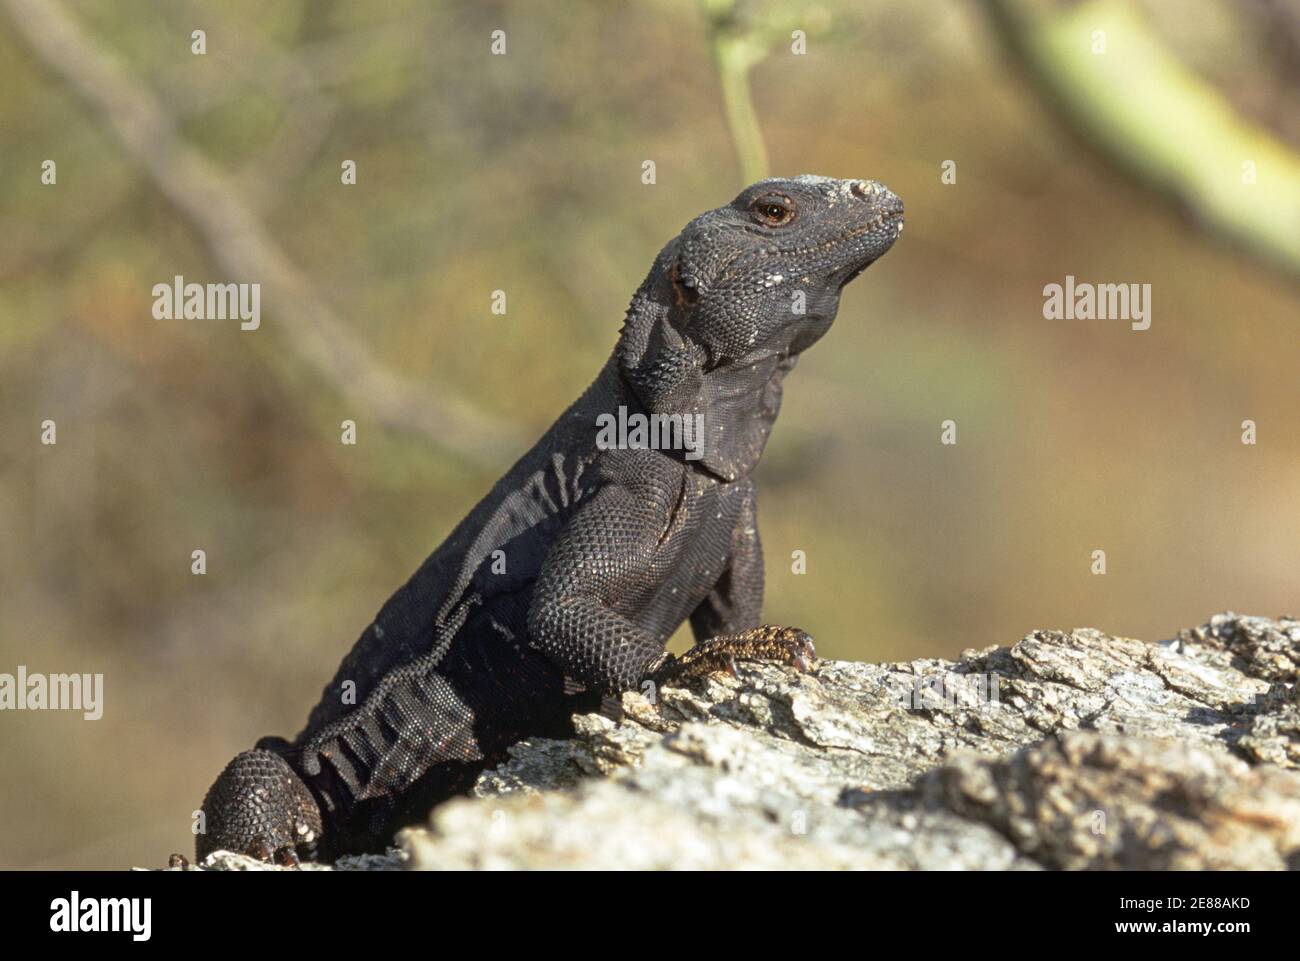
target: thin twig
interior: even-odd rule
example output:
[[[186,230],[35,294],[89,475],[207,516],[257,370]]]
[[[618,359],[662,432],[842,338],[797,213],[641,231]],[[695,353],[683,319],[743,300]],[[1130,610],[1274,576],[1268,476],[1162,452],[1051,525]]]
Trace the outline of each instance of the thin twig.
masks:
[[[126,149],[147,172],[157,187],[202,235],[217,262],[234,281],[260,280],[268,303],[285,342],[346,398],[356,417],[366,417],[385,426],[417,433],[479,465],[499,466],[501,458],[522,445],[517,431],[479,410],[464,399],[430,385],[417,383],[384,368],[350,331],[264,228],[228,177],[179,135],[174,122],[151,91],[137,82],[92,41],[56,0],[4,0],[15,26],[39,58],[90,105],[101,112]]]
[[[1027,3],[1022,0],[985,0],[984,7],[1004,47],[1063,127],[1118,170],[1172,202],[1206,233],[1231,243],[1295,279],[1300,278],[1300,157],[1268,132],[1242,118],[1222,96],[1168,53],[1132,6],[1115,0],[1098,0],[1066,5]],[[1093,54],[1090,44],[1094,35],[1109,39],[1109,51]],[[1257,171],[1258,184],[1245,178],[1246,165]]]
[[[757,30],[744,30],[737,21],[734,0],[705,0],[704,9],[714,61],[718,72],[726,118],[741,171],[743,182],[747,184],[769,176],[769,165],[767,153],[751,92],[749,75],[751,70],[766,54],[766,47]]]

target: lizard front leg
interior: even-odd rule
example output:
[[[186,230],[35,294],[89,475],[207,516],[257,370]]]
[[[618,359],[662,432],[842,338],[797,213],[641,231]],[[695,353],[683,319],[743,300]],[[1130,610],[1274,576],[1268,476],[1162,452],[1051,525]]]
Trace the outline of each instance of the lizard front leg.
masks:
[[[756,513],[756,494],[753,483],[746,481],[741,511],[734,529],[728,562],[713,589],[689,617],[697,645],[680,657],[669,656],[653,671],[653,679],[660,683],[680,683],[718,671],[736,674],[736,660],[770,660],[807,670],[816,657],[811,636],[799,629],[760,624],[764,575],[763,558]]]
[[[620,612],[618,602],[654,594],[657,584],[652,565],[660,537],[671,520],[672,490],[648,484],[635,490],[619,486],[607,486],[579,510],[553,544],[540,572],[530,607],[528,623],[530,642],[571,678],[605,694],[635,687],[662,656],[664,640]]]
[[[711,592],[690,615],[690,623],[697,643],[723,635],[734,634],[760,625],[764,586],[764,563],[757,521],[756,492],[752,481],[744,480],[741,492],[741,507],[732,534],[726,562]]]
[[[656,555],[667,533],[681,518],[674,513],[676,491],[671,484],[643,483],[634,488],[614,485],[604,488],[578,512],[552,546],[540,574],[530,608],[529,627],[530,640],[570,677],[605,693],[634,688],[644,681],[682,681],[717,670],[733,670],[736,659],[773,660],[806,668],[815,656],[810,636],[799,629],[757,624],[762,596],[762,562],[751,487],[729,544],[729,560],[712,591],[690,616],[697,636],[721,631],[678,659],[663,651],[665,636],[657,636],[620,611],[656,594],[663,571],[656,572]]]

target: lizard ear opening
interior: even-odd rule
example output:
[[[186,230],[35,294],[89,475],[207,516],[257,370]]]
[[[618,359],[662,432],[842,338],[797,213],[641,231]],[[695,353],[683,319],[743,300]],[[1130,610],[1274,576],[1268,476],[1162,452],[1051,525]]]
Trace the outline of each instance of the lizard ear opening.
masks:
[[[681,260],[676,260],[671,269],[670,274],[675,304],[680,308],[690,308],[698,302],[699,296],[698,286],[694,278],[683,275],[681,267]]]
[[[703,380],[703,367],[707,359],[705,351],[691,339],[687,331],[700,298],[700,291],[695,274],[674,242],[662,251],[649,277],[634,297],[627,316],[618,348],[619,364],[623,376],[650,413],[683,414],[692,409]]]
[[[649,412],[666,414],[683,414],[690,410],[696,401],[703,379],[703,352],[679,331],[673,310],[656,313],[642,329],[635,332],[641,337],[625,340],[620,358],[623,375]]]

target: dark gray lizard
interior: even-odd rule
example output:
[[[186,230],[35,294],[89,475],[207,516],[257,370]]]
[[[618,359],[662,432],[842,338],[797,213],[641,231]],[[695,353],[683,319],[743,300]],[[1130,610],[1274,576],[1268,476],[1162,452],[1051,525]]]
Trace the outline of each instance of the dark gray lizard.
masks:
[[[598,707],[601,695],[730,668],[735,658],[768,658],[804,667],[813,655],[810,637],[797,629],[760,625],[763,571],[752,476],[779,410],[783,380],[800,354],[832,326],[843,287],[889,249],[903,228],[903,203],[879,182],[803,176],[758,182],[729,204],[695,218],[661,252],[632,301],[613,354],[590,387],[489,492],[383,608],[346,657],[295,741],[266,737],[230,762],[204,798],[205,830],[197,835],[197,856],[224,848],[282,862],[382,848],[397,827],[426,817],[432,804],[467,789],[483,768],[502,759],[507,746],[527,736],[565,736],[573,713]],[[655,424],[682,427],[666,448],[633,434],[612,445],[604,416],[634,425],[638,416],[663,415]],[[665,652],[665,640],[689,617],[697,644],[679,659]]]

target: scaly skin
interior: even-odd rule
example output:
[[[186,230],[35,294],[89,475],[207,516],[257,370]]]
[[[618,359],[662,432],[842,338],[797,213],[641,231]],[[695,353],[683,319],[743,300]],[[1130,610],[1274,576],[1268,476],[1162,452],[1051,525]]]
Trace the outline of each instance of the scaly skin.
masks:
[[[796,629],[760,625],[763,571],[752,476],[779,410],[783,381],[799,354],[829,330],[844,286],[891,247],[902,228],[902,202],[875,182],[804,177],[755,183],[729,204],[695,219],[663,249],[631,303],[615,351],[590,387],[496,485],[382,609],[342,663],[295,741],[265,738],[224,770],[204,800],[207,832],[198,836],[197,855],[224,848],[282,862],[382,848],[397,827],[424,818],[432,804],[468,788],[481,769],[501,759],[507,746],[527,736],[565,736],[573,713],[597,708],[601,695],[635,687],[645,679],[677,684],[755,656],[804,667],[814,656],[809,636]],[[617,417],[630,414],[702,417],[703,436],[697,449],[606,449],[597,417]],[[698,645],[680,659],[664,654],[667,637],[689,617]]]

